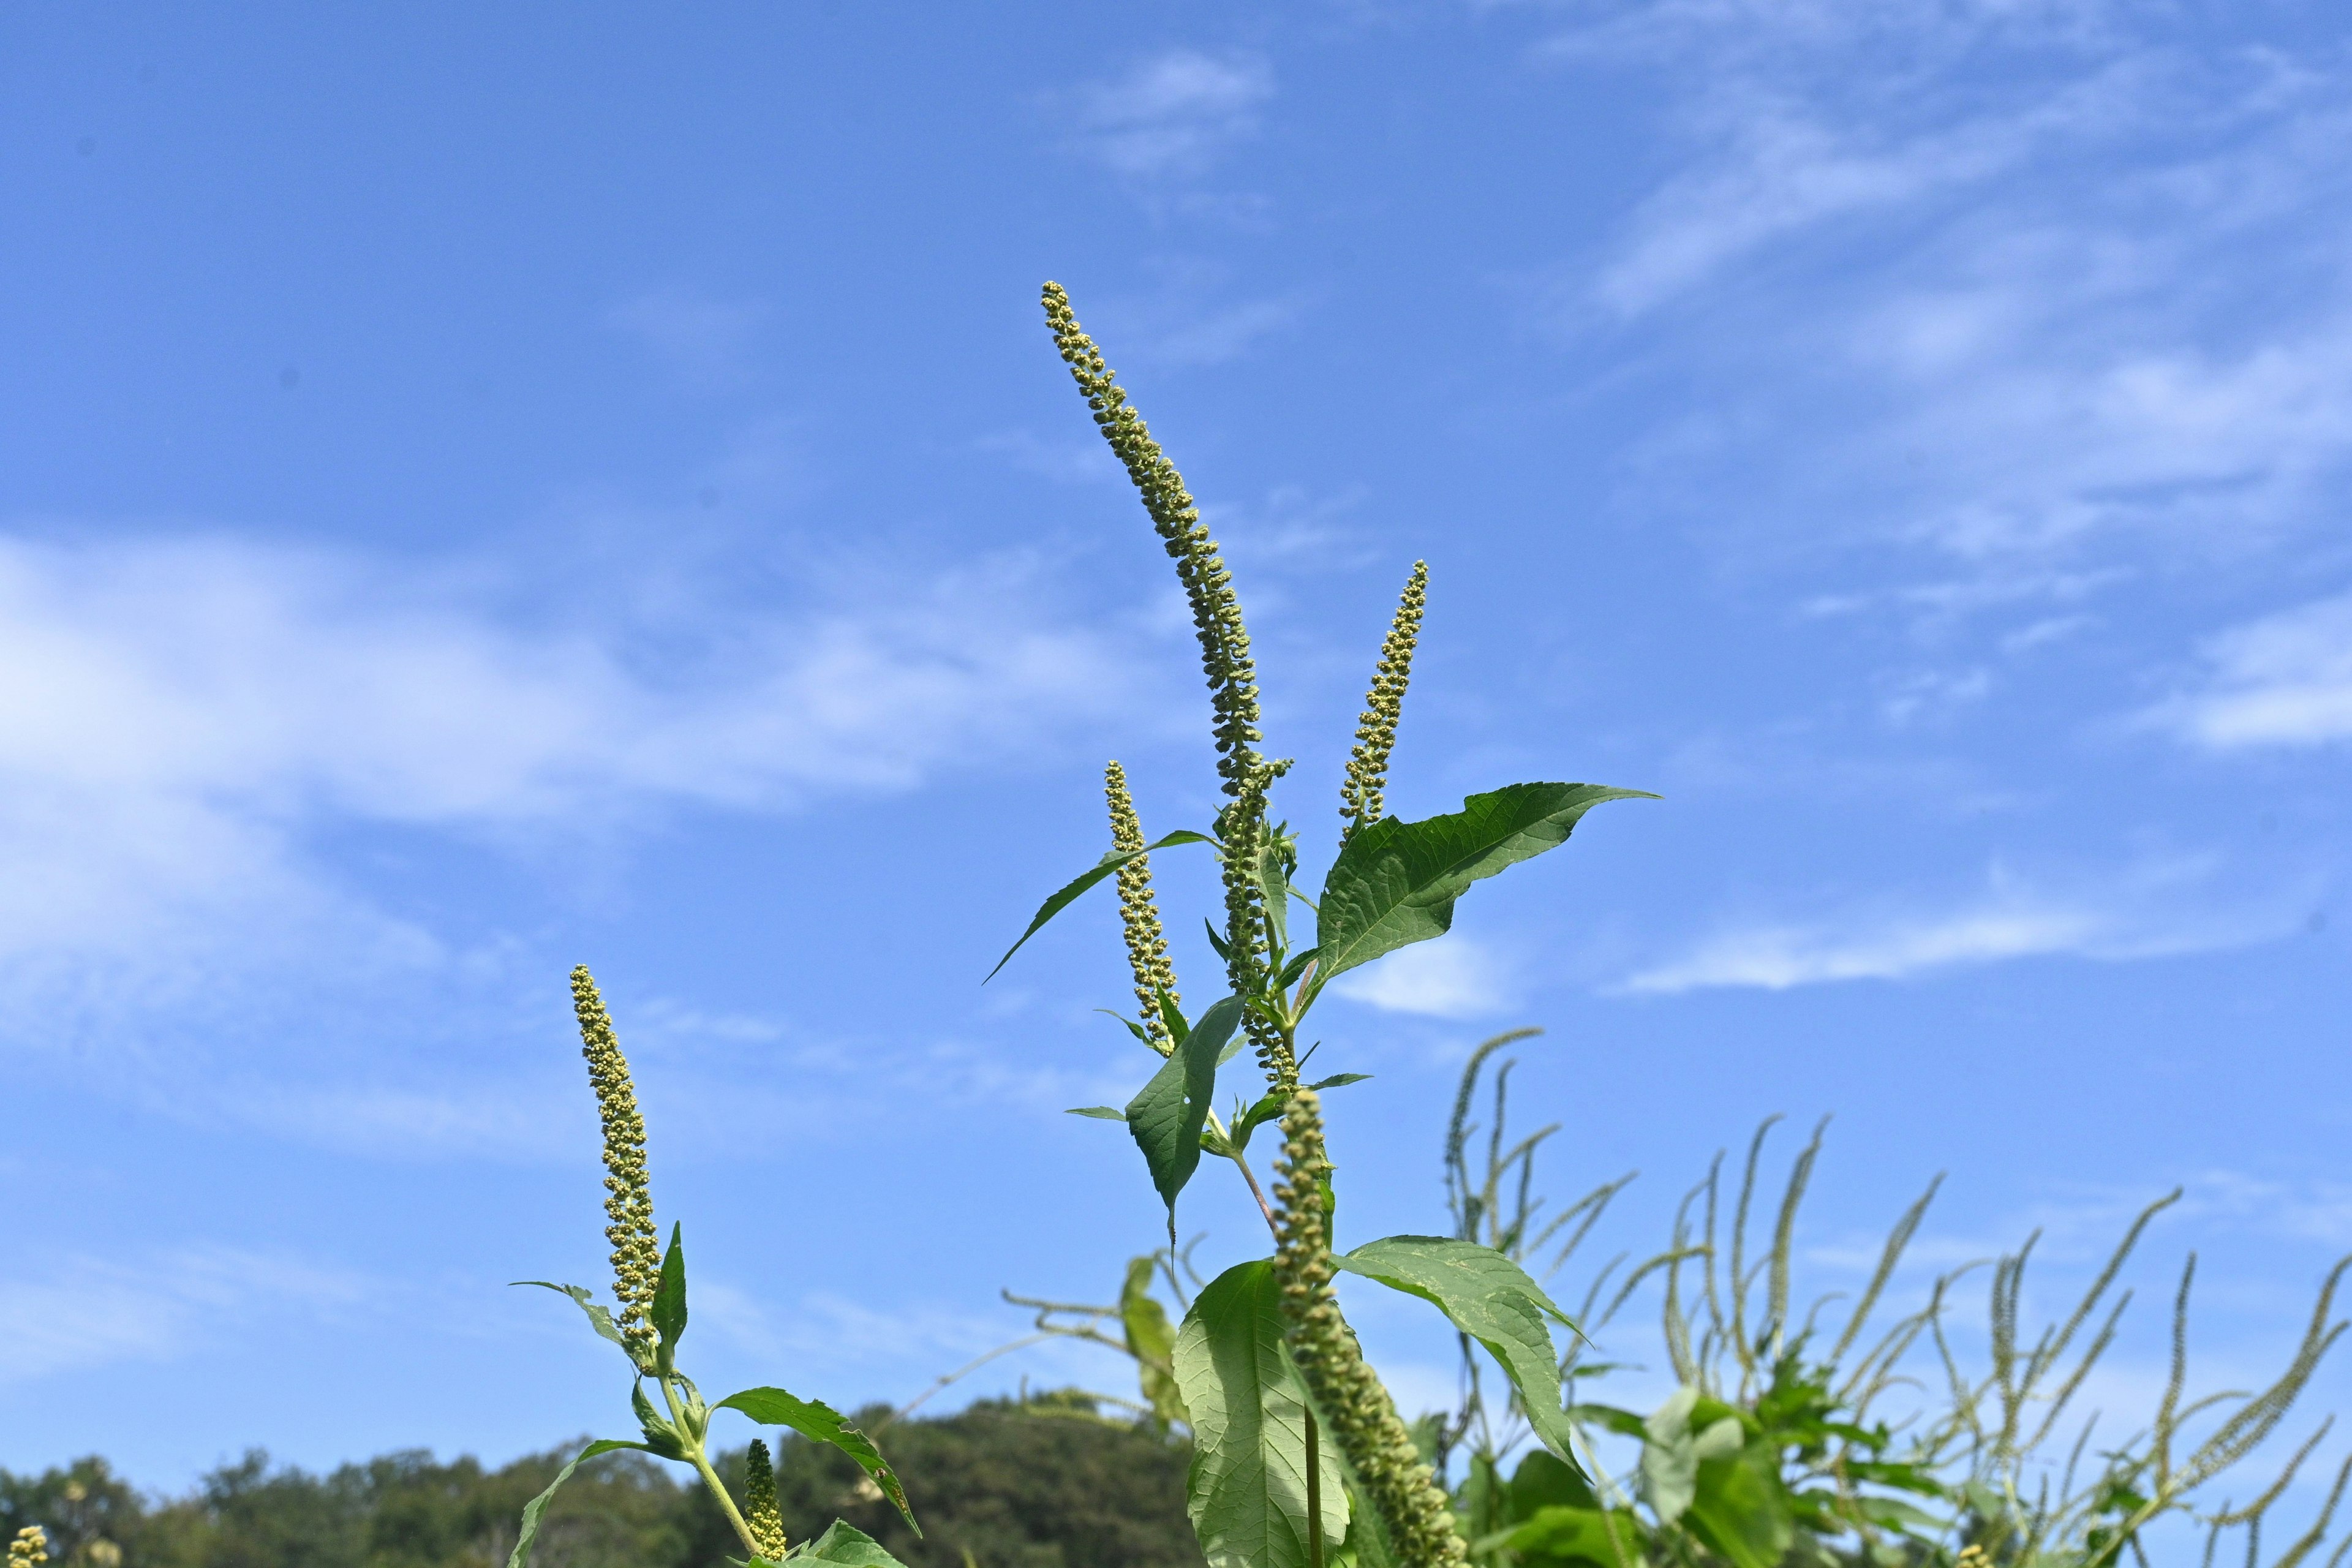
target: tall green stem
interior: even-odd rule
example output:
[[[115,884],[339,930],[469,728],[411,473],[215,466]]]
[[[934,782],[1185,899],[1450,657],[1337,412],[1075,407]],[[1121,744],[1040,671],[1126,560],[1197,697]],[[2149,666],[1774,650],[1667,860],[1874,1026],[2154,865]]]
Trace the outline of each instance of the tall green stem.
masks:
[[[702,1441],[688,1424],[675,1392],[672,1374],[663,1373],[657,1379],[674,1426],[682,1440],[688,1461],[693,1465],[751,1556],[761,1557],[761,1548],[720,1478],[710,1464]]]

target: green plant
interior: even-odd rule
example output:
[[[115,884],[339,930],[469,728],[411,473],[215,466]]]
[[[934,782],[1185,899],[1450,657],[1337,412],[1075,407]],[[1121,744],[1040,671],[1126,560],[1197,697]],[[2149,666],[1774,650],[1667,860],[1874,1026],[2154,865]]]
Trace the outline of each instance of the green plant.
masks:
[[[1004,959],[1094,885],[1116,878],[1138,1012],[1114,1015],[1161,1064],[1128,1105],[1077,1112],[1125,1123],[1168,1210],[1171,1254],[1178,1199],[1205,1155],[1228,1163],[1258,1203],[1275,1243],[1273,1256],[1224,1270],[1189,1304],[1169,1364],[1195,1440],[1189,1507],[1212,1568],[1320,1568],[1328,1551],[1416,1568],[1462,1562],[1465,1551],[1448,1500],[1342,1316],[1330,1286],[1343,1269],[1429,1300],[1496,1360],[1538,1437],[1566,1470],[1578,1475],[1548,1321],[1566,1319],[1508,1256],[1468,1237],[1391,1237],[1338,1254],[1331,1239],[1335,1186],[1320,1094],[1363,1079],[1353,1072],[1302,1082],[1301,1026],[1331,981],[1363,963],[1449,930],[1456,900],[1475,883],[1561,844],[1591,806],[1643,793],[1585,784],[1526,783],[1468,797],[1462,811],[1409,823],[1384,815],[1385,782],[1426,600],[1427,568],[1414,565],[1381,653],[1340,790],[1339,849],[1312,898],[1300,887],[1300,837],[1270,814],[1271,794],[1292,763],[1262,754],[1256,667],[1233,580],[1178,471],[1150,435],[1057,285],[1045,285],[1043,305],[1056,344],[1111,447],[1127,469],[1189,599],[1211,698],[1213,738],[1223,805],[1209,826],[1146,840],[1119,764],[1105,776],[1112,847],[1094,866],[1049,897]],[[1220,866],[1223,916],[1207,932],[1223,972],[1216,1001],[1187,1016],[1148,872],[1152,852],[1204,845]],[[1218,1068],[1246,1047],[1264,1080],[1221,1118],[1212,1106]],[[1281,1142],[1270,1196],[1248,1163],[1253,1133],[1278,1121]],[[1294,929],[1293,902],[1312,921],[1311,931]]]
[[[2092,1450],[2096,1413],[2070,1426],[2090,1374],[2112,1344],[2130,1295],[2115,1285],[2149,1223],[2179,1193],[2143,1209],[2067,1316],[2028,1337],[2019,1321],[2032,1237],[2018,1251],[1935,1278],[1918,1307],[1872,1329],[1941,1178],[1896,1218],[1863,1293],[1831,1333],[1822,1321],[1831,1296],[1796,1313],[1792,1237],[1821,1149],[1821,1128],[1794,1156],[1760,1248],[1750,1244],[1768,1121],[1750,1142],[1727,1226],[1720,1222],[1722,1156],[1681,1203],[1669,1245],[1620,1277],[1623,1253],[1593,1272],[1577,1319],[1601,1341],[1645,1282],[1662,1286],[1656,1339],[1677,1391],[1649,1415],[1576,1398],[1577,1388],[1624,1369],[1626,1363],[1584,1361],[1592,1342],[1579,1338],[1560,1361],[1570,1418],[1591,1452],[1614,1438],[1633,1454],[1622,1481],[1602,1473],[1590,1488],[1536,1451],[1506,1479],[1502,1461],[1525,1432],[1516,1405],[1489,1411],[1466,1345],[1460,1407],[1431,1425],[1440,1447],[1464,1441],[1468,1461],[1454,1497],[1475,1555],[1486,1563],[1561,1568],[1630,1568],[1633,1564],[1904,1563],[2091,1568],[2145,1554],[2149,1530],[2168,1518],[2208,1531],[2210,1552],[2234,1531],[2259,1565],[2263,1522],[2329,1427],[2324,1423],[2245,1508],[2202,1503],[2202,1493],[2252,1456],[2284,1422],[2344,1324],[2329,1322],[2336,1286],[2352,1259],[2336,1266],[2288,1366],[2263,1392],[2186,1400],[2189,1258],[2173,1304],[2171,1376],[2151,1421],[2108,1449]],[[1483,1170],[1473,1170],[1471,1110],[1487,1062],[1523,1030],[1486,1042],[1465,1066],[1445,1147],[1445,1186],[1457,1229],[1521,1260],[1573,1225],[1544,1277],[1568,1263],[1629,1176],[1603,1184],[1548,1220],[1532,1175],[1536,1152],[1554,1127],[1513,1142],[1506,1133],[1509,1059],[1494,1071]],[[1948,1329],[1958,1285],[1990,1267],[1985,1364],[1968,1369]],[[2316,1518],[2272,1561],[2294,1568],[2321,1546],[2352,1470],[2347,1460]],[[2061,1463],[2042,1456],[2071,1438]]]
[[[691,1466],[740,1541],[752,1568],[786,1560],[835,1563],[870,1568],[895,1562],[864,1533],[838,1521],[814,1542],[788,1546],[778,1511],[774,1479],[765,1444],[751,1442],[746,1458],[745,1500],[740,1506],[718,1471],[706,1441],[711,1416],[731,1409],[761,1425],[782,1426],[848,1455],[919,1534],[898,1479],[869,1437],[828,1406],[772,1386],[746,1389],[709,1405],[677,1363],[676,1352],[688,1321],[682,1226],[675,1225],[666,1251],[658,1246],[646,1154],[646,1132],[629,1069],[591,974],[583,966],[571,974],[577,1019],[603,1124],[607,1214],[616,1310],[597,1303],[585,1287],[520,1280],[557,1291],[579,1304],[595,1332],[619,1349],[632,1367],[631,1405],[643,1438],[593,1441],[525,1509],[509,1568],[525,1568],[549,1502],[582,1462],[615,1451],[634,1450]],[[645,1391],[649,1378],[661,1398],[658,1409]]]

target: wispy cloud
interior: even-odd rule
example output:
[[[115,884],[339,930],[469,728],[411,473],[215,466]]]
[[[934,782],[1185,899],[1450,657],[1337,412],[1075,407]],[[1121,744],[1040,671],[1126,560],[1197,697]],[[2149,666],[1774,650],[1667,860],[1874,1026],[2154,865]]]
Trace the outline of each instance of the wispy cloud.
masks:
[[[2224,633],[2206,645],[2204,678],[2190,690],[2153,710],[2147,718],[2201,747],[2220,752],[2264,747],[2305,747],[2352,740],[2352,593],[2288,610]]]
[[[1206,172],[1225,151],[1257,130],[1260,110],[1275,95],[1275,75],[1265,58],[1246,53],[1213,54],[1192,48],[1174,48],[1142,61],[1121,77],[1086,87],[1077,96],[1075,108],[1083,143],[1094,158],[1118,174],[1138,178],[1196,176]]]
[[[281,1256],[198,1246],[181,1248],[124,1263],[77,1257],[61,1260],[37,1278],[19,1273],[0,1285],[0,1324],[6,1325],[13,1352],[0,1368],[0,1382],[21,1382],[128,1361],[163,1361],[177,1356],[227,1328],[276,1313],[316,1313],[352,1307],[367,1299],[371,1282],[348,1271]]]
[[[1492,1014],[1509,1004],[1506,967],[1490,952],[1458,932],[1402,948],[1335,982],[1334,993],[1387,1011],[1444,1018],[1466,1018]]]
[[[1767,921],[1738,924],[1699,942],[1681,955],[1634,972],[1612,989],[1632,994],[1670,994],[1711,988],[1744,987],[1774,990],[1853,980],[1899,980],[1958,968],[2033,957],[2135,960],[2233,947],[2281,936],[2294,930],[2309,900],[2305,889],[2231,900],[2215,893],[2218,868],[2210,860],[2190,859],[2139,867],[2105,889],[2068,893],[2040,889],[1997,870],[1988,891],[1954,907],[1921,911],[1878,907],[1809,922]]]

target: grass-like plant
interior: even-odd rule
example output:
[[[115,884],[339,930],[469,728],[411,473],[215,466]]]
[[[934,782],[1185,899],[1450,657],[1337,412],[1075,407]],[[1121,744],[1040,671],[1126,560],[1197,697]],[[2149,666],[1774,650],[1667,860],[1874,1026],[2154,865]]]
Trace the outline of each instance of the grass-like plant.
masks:
[[[1622,1252],[1591,1273],[1576,1318],[1591,1338],[1573,1341],[1559,1363],[1570,1420],[1591,1453],[1613,1438],[1628,1472],[1584,1486],[1534,1452],[1506,1479],[1502,1462],[1528,1430],[1514,1402],[1489,1403],[1466,1342],[1458,1408],[1432,1426],[1439,1450],[1459,1443],[1466,1459],[1455,1502],[1482,1563],[1643,1564],[1906,1563],[1920,1568],[2091,1568],[2147,1558],[2149,1534],[2165,1524],[2207,1533],[2206,1562],[2230,1540],[2250,1567],[2296,1568],[2321,1549],[2352,1473],[2347,1458],[2314,1517],[2265,1560],[2263,1525],[2333,1423],[2324,1421],[2242,1507],[2206,1500],[2278,1432],[2345,1324],[2329,1321],[2347,1258],[2324,1279],[2305,1330],[2282,1372],[2262,1391],[2187,1398],[2190,1255],[2173,1300],[2169,1379],[2148,1424],[2095,1447],[2101,1415],[2083,1409],[2086,1383],[2112,1345],[2131,1296],[2116,1283],[2150,1222],[2181,1195],[2177,1192],[2143,1208],[2066,1316],[2027,1333],[2020,1318],[2032,1237],[2015,1251],[1937,1276],[1910,1310],[1885,1312],[1897,1272],[1941,1179],[1896,1216],[1864,1289],[1847,1309],[1827,1295],[1798,1311],[1792,1237],[1822,1144],[1821,1127],[1796,1153],[1776,1199],[1759,1184],[1769,1120],[1750,1141],[1736,1187],[1727,1194],[1721,1156],[1680,1204],[1668,1246],[1636,1264]],[[1570,1261],[1629,1174],[1549,1215],[1533,1178],[1537,1152],[1556,1125],[1513,1142],[1507,1131],[1509,1059],[1494,1068],[1484,1125],[1471,1120],[1484,1071],[1523,1030],[1486,1041],[1465,1065],[1445,1145],[1444,1179],[1457,1236],[1482,1240],[1550,1278]],[[1591,1359],[1643,1285],[1659,1287],[1657,1331],[1637,1342],[1672,1373],[1677,1392],[1648,1415],[1576,1396],[1627,1363]],[[1962,1354],[1953,1321],[1963,1282],[1987,1270],[1982,1360]],[[2326,1562],[2352,1555],[2347,1540]]]
[[[674,1223],[667,1249],[658,1243],[646,1152],[646,1136],[627,1064],[589,970],[581,966],[570,976],[576,1016],[602,1121],[614,1308],[600,1304],[586,1287],[518,1280],[558,1291],[578,1303],[596,1334],[619,1349],[631,1369],[630,1404],[641,1437],[593,1441],[525,1509],[509,1568],[525,1568],[549,1503],[579,1465],[605,1453],[631,1449],[692,1467],[747,1552],[738,1568],[771,1568],[784,1562],[831,1563],[852,1568],[895,1568],[895,1560],[866,1535],[839,1520],[812,1543],[785,1541],[770,1450],[756,1437],[749,1443],[743,1498],[739,1503],[719,1473],[707,1442],[712,1415],[733,1409],[759,1425],[783,1426],[847,1454],[919,1534],[901,1485],[872,1440],[829,1406],[775,1387],[751,1387],[709,1405],[677,1363],[677,1351],[688,1322],[682,1226]],[[650,1381],[660,1405],[646,1391]]]
[[[1119,763],[1105,775],[1111,847],[1097,864],[1048,898],[1012,951],[1096,884],[1116,879],[1137,1006],[1121,1020],[1160,1065],[1128,1105],[1079,1112],[1125,1123],[1168,1210],[1171,1256],[1178,1199],[1205,1154],[1228,1163],[1255,1197],[1270,1232],[1272,1255],[1223,1271],[1192,1300],[1168,1360],[1175,1394],[1193,1430],[1191,1515],[1211,1568],[1318,1568],[1337,1550],[1362,1563],[1433,1568],[1466,1558],[1452,1504],[1342,1315],[1331,1282],[1344,1269],[1430,1301],[1496,1360],[1539,1439],[1567,1471],[1578,1474],[1548,1320],[1566,1322],[1556,1305],[1507,1255],[1465,1237],[1395,1236],[1337,1253],[1331,1237],[1336,1192],[1321,1096],[1365,1075],[1302,1079],[1301,1026],[1332,981],[1360,965],[1449,930],[1456,900],[1475,883],[1561,844],[1593,805],[1643,793],[1580,783],[1523,783],[1468,797],[1461,811],[1410,823],[1385,815],[1384,788],[1427,595],[1426,566],[1413,566],[1378,660],[1339,794],[1338,850],[1311,897],[1300,883],[1301,837],[1271,814],[1271,795],[1292,763],[1263,753],[1257,672],[1234,580],[1178,471],[1147,429],[1057,284],[1043,290],[1047,325],[1101,431],[1126,468],[1188,597],[1210,694],[1215,763],[1224,803],[1209,826],[1147,841]],[[1148,871],[1151,853],[1203,845],[1220,866],[1223,910],[1207,933],[1223,969],[1208,1005],[1187,1014]],[[1213,1106],[1218,1068],[1246,1047],[1263,1081],[1221,1118]],[[1270,1189],[1248,1163],[1253,1134],[1271,1122],[1281,1135]]]

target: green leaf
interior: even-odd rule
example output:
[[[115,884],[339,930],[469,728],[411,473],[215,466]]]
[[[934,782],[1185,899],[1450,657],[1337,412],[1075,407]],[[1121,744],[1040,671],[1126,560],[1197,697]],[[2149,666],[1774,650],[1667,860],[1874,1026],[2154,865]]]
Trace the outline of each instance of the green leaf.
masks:
[[[556,1492],[583,1463],[604,1454],[625,1449],[646,1451],[644,1445],[620,1440],[598,1440],[590,1444],[580,1455],[564,1465],[546,1489],[526,1504],[522,1513],[518,1542],[509,1556],[508,1568],[525,1568],[545,1512]]]
[[[1334,1259],[1338,1266],[1433,1302],[1462,1331],[1483,1343],[1508,1376],[1536,1436],[1559,1460],[1580,1472],[1570,1446],[1572,1425],[1562,1409],[1557,1354],[1546,1321],[1547,1316],[1567,1321],[1564,1314],[1517,1263],[1495,1249],[1449,1237],[1401,1236],[1370,1242]]]
[[[1160,1301],[1150,1294],[1155,1270],[1155,1258],[1149,1255],[1130,1259],[1118,1302],[1127,1346],[1139,1363],[1140,1387],[1146,1403],[1163,1426],[1191,1421],[1173,1373],[1175,1333]]]
[[[1514,1521],[1529,1520],[1540,1508],[1565,1507],[1596,1510],[1602,1506],[1588,1479],[1580,1471],[1565,1464],[1546,1449],[1529,1451],[1516,1468],[1508,1487],[1508,1517]]]
[[[1274,949],[1277,954],[1288,946],[1287,921],[1288,881],[1278,834],[1269,831],[1259,852],[1256,878],[1263,899],[1265,917]]]
[[[842,1568],[904,1568],[903,1564],[870,1537],[843,1521],[836,1520],[814,1542],[790,1555],[793,1563],[813,1562],[842,1565]]]
[[[1708,1458],[1699,1464],[1694,1497],[1684,1521],[1702,1542],[1736,1568],[1776,1568],[1794,1542],[1795,1528],[1789,1500],[1778,1471],[1778,1450],[1769,1439],[1754,1438],[1731,1454]],[[1720,1422],[1700,1439],[1722,1426]]]
[[[1125,1110],[1129,1131],[1145,1157],[1155,1186],[1170,1209],[1171,1227],[1177,1196],[1197,1169],[1201,1152],[1200,1137],[1209,1114],[1219,1053],[1240,1021],[1242,1002],[1229,995],[1203,1013],[1184,1041]]]
[[[1231,964],[1231,949],[1226,941],[1204,917],[1203,923],[1207,932],[1207,938],[1213,951],[1221,962]]]
[[[1682,1518],[1696,1499],[1701,1466],[1738,1451],[1744,1432],[1736,1415],[1720,1415],[1694,1433],[1691,1426],[1701,1398],[1696,1387],[1682,1386],[1643,1423],[1641,1466],[1645,1497],[1662,1523],[1673,1524]]]
[[[1166,987],[1155,984],[1153,988],[1160,1016],[1168,1028],[1173,1042],[1180,1045],[1189,1035],[1191,1026],[1184,1016],[1175,998]]]
[[[1347,1086],[1370,1079],[1376,1075],[1362,1073],[1342,1073],[1321,1079],[1306,1087],[1318,1090]]]
[[[1080,1108],[1070,1108],[1066,1113],[1104,1120],[1124,1122],[1128,1120],[1126,1111],[1104,1105]]]
[[[1509,1549],[1551,1568],[1620,1568],[1621,1563],[1643,1563],[1641,1526],[1636,1516],[1627,1510],[1608,1510],[1557,1505],[1539,1508],[1528,1521],[1471,1544],[1472,1554],[1481,1557],[1498,1549]]]
[[[1237,1151],[1245,1150],[1250,1136],[1258,1126],[1276,1120],[1284,1113],[1287,1101],[1282,1095],[1269,1093],[1247,1108],[1237,1119],[1232,1131],[1231,1141]]]
[[[919,1538],[922,1533],[910,1510],[901,1484],[869,1436],[822,1402],[803,1400],[782,1389],[764,1386],[742,1391],[717,1403],[716,1409],[736,1409],[761,1425],[786,1426],[813,1440],[826,1443],[848,1455],[889,1499]]]
[[[639,1381],[633,1383],[631,1403],[645,1438],[644,1448],[662,1458],[685,1462],[688,1458],[684,1438],[670,1420],[655,1407]]]
[[[1579,818],[1594,805],[1625,798],[1658,798],[1644,792],[1580,784],[1522,784],[1465,799],[1464,811],[1413,822],[1382,817],[1354,834],[1327,876],[1318,912],[1318,988],[1330,978],[1409,943],[1438,936],[1450,929],[1455,900],[1473,883],[1565,842]]]
[[[541,1280],[510,1281],[510,1286],[530,1285],[551,1289],[569,1297],[584,1311],[596,1333],[621,1348],[629,1356],[633,1365],[639,1364],[635,1352],[617,1326],[608,1309],[592,1300],[593,1293],[585,1288]]]
[[[1310,947],[1290,957],[1276,978],[1276,989],[1286,989],[1297,983],[1307,965],[1318,956],[1319,949]],[[1304,895],[1297,895],[1303,901]]]
[[[1121,1013],[1107,1008],[1096,1008],[1096,1012],[1110,1016],[1126,1027],[1135,1038],[1151,1047],[1157,1052],[1158,1048],[1142,1025]]]
[[[685,1270],[682,1250],[682,1224],[674,1224],[672,1238],[663,1259],[649,1315],[658,1335],[664,1365],[668,1364],[668,1356],[682,1337],[688,1320]]]
[[[1162,847],[1192,843],[1214,843],[1208,836],[1181,829],[1139,850],[1108,852],[1090,868],[1046,899],[1025,931],[982,981],[985,984],[1034,933],[1064,909],[1094,886],[1129,863]]]
[[[1304,1568],[1308,1561],[1306,1470],[1306,1421],[1311,1399],[1284,1342],[1279,1291],[1270,1259],[1228,1268],[1200,1293],[1184,1320],[1174,1347],[1174,1372],[1195,1433],[1187,1498],[1195,1531],[1210,1568]],[[1318,1445],[1322,1540],[1336,1544],[1347,1535],[1348,1509],[1337,1441],[1327,1438]]]

